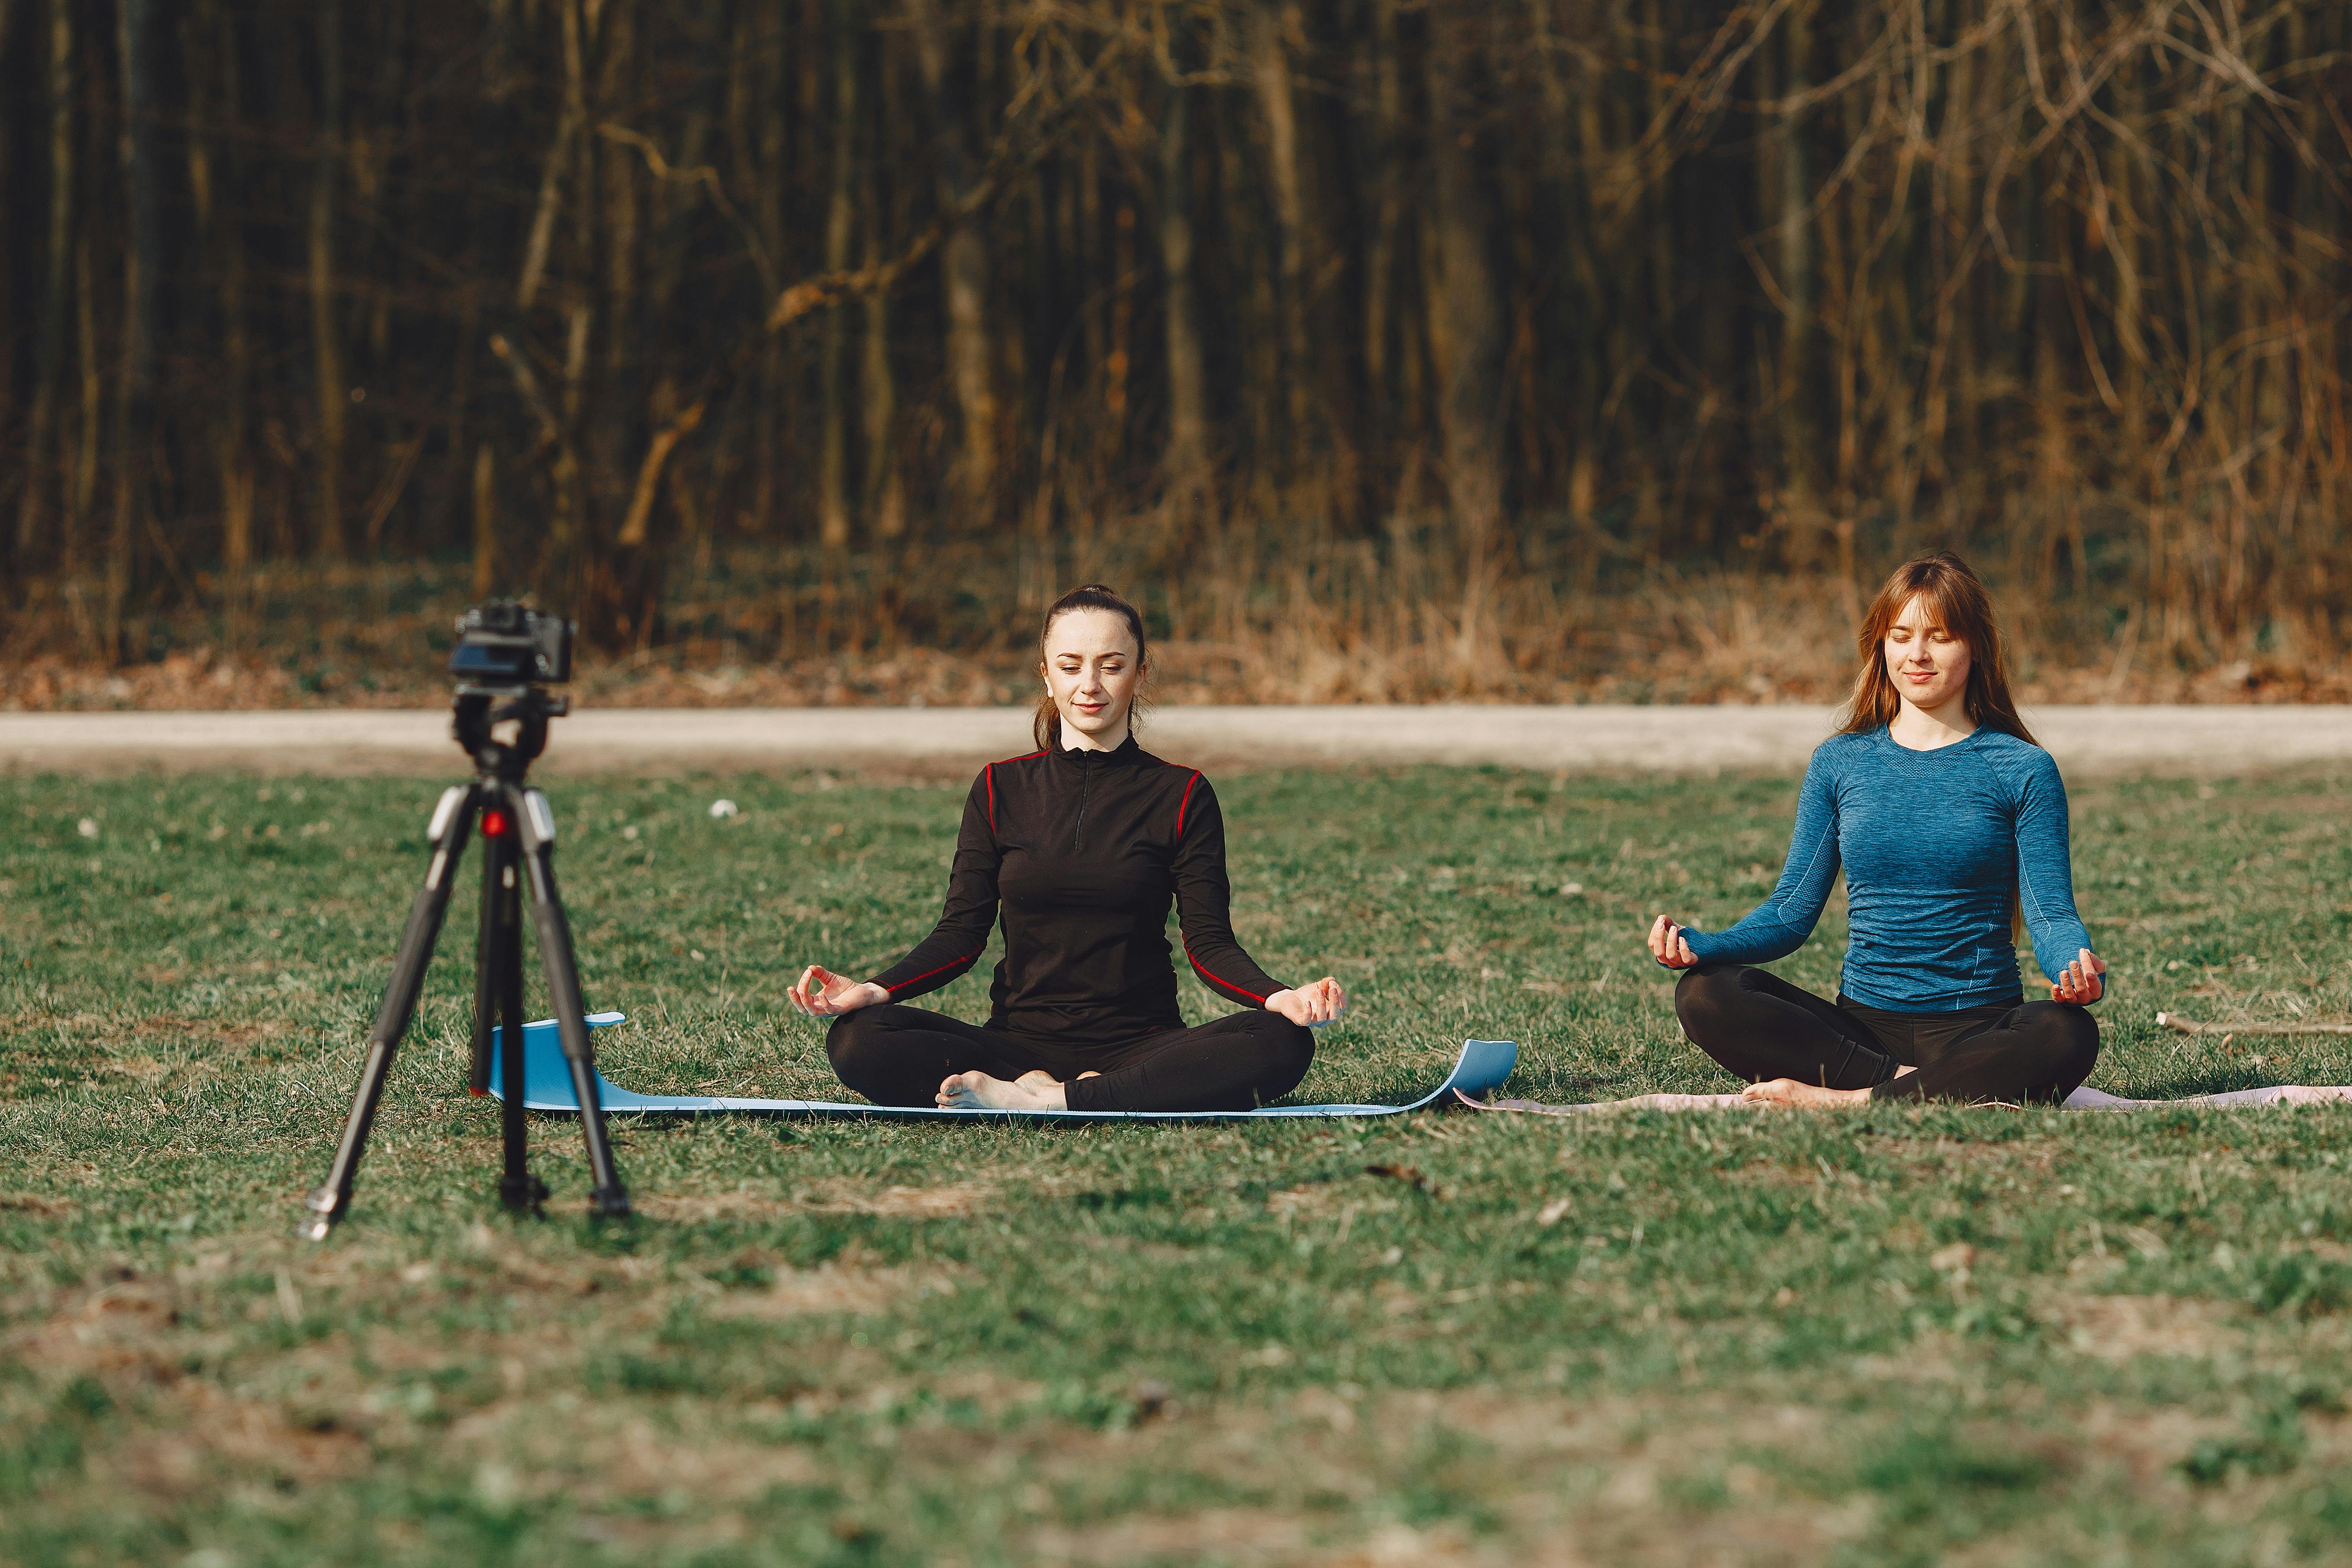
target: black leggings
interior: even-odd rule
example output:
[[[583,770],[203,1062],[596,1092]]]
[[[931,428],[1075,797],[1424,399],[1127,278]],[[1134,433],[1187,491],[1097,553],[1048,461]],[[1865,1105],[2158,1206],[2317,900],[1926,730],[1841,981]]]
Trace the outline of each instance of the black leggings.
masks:
[[[2098,1052],[2098,1025],[2084,1007],[2047,1001],[1981,1006],[1943,1014],[1907,1014],[1866,1007],[1840,995],[1832,1005],[1758,967],[1705,963],[1685,971],[1676,988],[1676,1010],[1686,1037],[1722,1066],[1751,1083],[1782,1077],[1831,1089],[1870,1089],[1873,1100],[1908,1099],[2060,1103],[2090,1075]],[[1898,1078],[1895,1069],[1906,1065],[1917,1070]]]
[[[1265,1009],[1236,1013],[1195,1028],[1174,1027],[1113,1047],[1043,1044],[903,1005],[884,1003],[838,1016],[829,1030],[826,1051],[843,1083],[879,1105],[931,1106],[943,1079],[974,1069],[1008,1081],[1038,1068],[1065,1082],[1068,1109],[1091,1111],[1249,1110],[1291,1091],[1305,1076],[1315,1047],[1311,1030]]]

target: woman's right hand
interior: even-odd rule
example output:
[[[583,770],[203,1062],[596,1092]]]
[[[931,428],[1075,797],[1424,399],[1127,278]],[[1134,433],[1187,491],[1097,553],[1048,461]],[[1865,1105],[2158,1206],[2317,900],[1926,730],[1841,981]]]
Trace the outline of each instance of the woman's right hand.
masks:
[[[888,992],[882,987],[870,982],[854,982],[814,964],[805,969],[798,983],[790,988],[788,994],[793,1005],[805,1016],[823,1017],[833,1016],[888,1001]]]
[[[1302,1026],[1318,1029],[1339,1021],[1345,1012],[1346,1001],[1343,986],[1334,977],[1327,976],[1306,986],[1277,991],[1265,998],[1263,1006]]]
[[[1664,916],[1659,915],[1648,934],[1648,946],[1654,959],[1667,968],[1679,970],[1693,967],[1698,962],[1684,935],[1684,929]]]

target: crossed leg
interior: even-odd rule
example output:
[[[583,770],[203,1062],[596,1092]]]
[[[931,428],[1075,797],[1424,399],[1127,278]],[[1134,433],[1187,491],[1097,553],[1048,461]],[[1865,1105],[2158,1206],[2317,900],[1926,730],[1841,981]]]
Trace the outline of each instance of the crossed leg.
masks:
[[[2097,1059],[2098,1026],[2084,1007],[2036,1001],[2007,1008],[1976,1008],[1951,1015],[1899,1015],[1834,1005],[1755,967],[1717,963],[1687,970],[1677,986],[1677,1012],[1686,1035],[1717,1062],[1750,1083],[1743,1096],[1759,1103],[1825,1106],[1904,1099],[2058,1103],[2086,1079]]]
[[[845,1084],[878,1103],[912,1106],[937,1104],[1013,1110],[1246,1110],[1286,1094],[1305,1075],[1314,1049],[1311,1031],[1263,1009],[1230,1015],[1196,1028],[1168,1030],[1111,1049],[1052,1048],[912,1007],[893,1004],[861,1009],[837,1018],[828,1035],[828,1055]]]

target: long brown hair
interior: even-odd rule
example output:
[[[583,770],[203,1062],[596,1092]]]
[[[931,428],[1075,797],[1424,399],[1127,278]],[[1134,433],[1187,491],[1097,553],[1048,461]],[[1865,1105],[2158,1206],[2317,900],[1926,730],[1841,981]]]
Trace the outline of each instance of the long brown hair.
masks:
[[[1897,618],[1915,597],[1925,596],[1934,622],[1969,648],[1970,667],[1964,696],[1965,710],[1971,721],[2038,745],[2019,715],[2011,693],[2004,653],[1991,598],[1980,578],[1955,553],[1939,551],[1915,558],[1895,569],[1876,595],[1856,632],[1860,665],[1839,732],[1862,733],[1890,724],[1900,713],[1900,697],[1886,668],[1884,643]]]
[[[1139,681],[1128,717],[1130,734],[1138,727],[1142,710],[1142,679],[1149,671],[1148,647],[1144,621],[1139,610],[1113,588],[1098,583],[1089,583],[1067,592],[1048,607],[1040,632],[1041,663],[1044,646],[1056,619],[1066,614],[1082,610],[1102,610],[1118,615],[1126,620],[1136,643]],[[1033,734],[1039,750],[1050,751],[1058,746],[1061,729],[1060,713],[1049,688],[1037,705],[1033,721]]]

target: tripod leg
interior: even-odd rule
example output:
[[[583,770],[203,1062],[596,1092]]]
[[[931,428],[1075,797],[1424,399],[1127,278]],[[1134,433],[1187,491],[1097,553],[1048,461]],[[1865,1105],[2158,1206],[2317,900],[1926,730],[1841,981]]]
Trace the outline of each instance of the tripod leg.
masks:
[[[305,1201],[309,1215],[299,1230],[305,1238],[323,1241],[333,1225],[349,1210],[355,1174],[381,1099],[393,1057],[411,1021],[417,997],[450,898],[456,863],[461,858],[484,785],[451,786],[442,796],[432,817],[428,836],[434,848],[425,879],[412,905],[391,979],[367,1040],[367,1056],[355,1098],[327,1178]]]
[[[499,1025],[500,1071],[505,1089],[500,1116],[503,1164],[499,1191],[502,1205],[513,1212],[536,1212],[548,1191],[529,1171],[527,1149],[525,1015],[523,1000],[519,834],[511,810],[501,811],[499,834],[485,833],[486,904],[491,910],[493,937],[485,941],[485,971],[480,986],[494,995]]]
[[[522,831],[521,848],[529,881],[540,952],[580,1108],[593,1185],[590,1200],[593,1215],[622,1218],[630,1213],[629,1199],[614,1167],[594,1072],[592,1047],[567,917],[558,894],[551,861],[555,833],[552,812],[542,792],[511,784],[507,792]]]
[[[500,921],[501,888],[511,883],[512,874],[501,875],[500,867],[514,865],[510,853],[501,858],[501,848],[510,848],[513,840],[486,834],[483,847],[483,871],[478,918],[474,1026],[468,1089],[476,1098],[488,1095],[501,994],[498,978],[504,973],[501,941],[511,935],[515,921]]]

